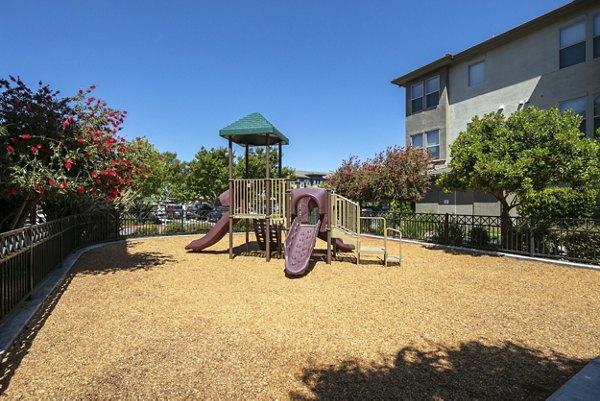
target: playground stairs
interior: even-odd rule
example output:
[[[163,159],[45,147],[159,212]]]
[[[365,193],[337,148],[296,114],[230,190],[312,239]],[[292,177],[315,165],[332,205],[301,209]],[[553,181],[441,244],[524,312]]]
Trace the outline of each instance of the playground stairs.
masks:
[[[257,242],[261,250],[266,250],[266,219],[254,219],[254,229]],[[272,250],[276,250],[280,249],[281,241],[281,226],[276,224],[271,223],[270,228],[270,241],[272,248]]]
[[[347,230],[340,227],[333,227],[332,230],[332,237],[341,239],[345,244],[352,245],[357,249],[359,245],[359,237],[358,233]]]

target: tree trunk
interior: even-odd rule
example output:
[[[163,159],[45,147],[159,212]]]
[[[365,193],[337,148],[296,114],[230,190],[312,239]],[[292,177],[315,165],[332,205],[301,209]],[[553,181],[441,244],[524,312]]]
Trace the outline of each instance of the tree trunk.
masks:
[[[512,223],[510,215],[510,211],[512,208],[506,200],[506,196],[503,194],[502,198],[499,199],[501,206],[500,227],[501,225],[501,239],[502,249],[509,249],[510,241],[510,234],[512,226]]]

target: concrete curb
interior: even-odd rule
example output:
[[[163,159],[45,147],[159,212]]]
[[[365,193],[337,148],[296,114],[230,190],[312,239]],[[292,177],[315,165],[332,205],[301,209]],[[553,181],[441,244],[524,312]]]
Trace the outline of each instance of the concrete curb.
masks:
[[[597,401],[600,396],[600,357],[599,357],[589,363],[580,371],[548,398],[547,401]]]

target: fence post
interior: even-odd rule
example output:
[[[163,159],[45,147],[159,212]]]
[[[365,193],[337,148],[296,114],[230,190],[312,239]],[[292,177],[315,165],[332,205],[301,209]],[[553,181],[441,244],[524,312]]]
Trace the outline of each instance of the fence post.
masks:
[[[445,213],[444,220],[444,239],[446,244],[450,243],[449,238],[449,213]]]
[[[184,215],[185,211],[182,210],[181,215],[181,231],[184,232]]]
[[[535,253],[535,237],[534,232],[535,230],[533,224],[530,227],[530,248],[529,246],[530,256],[533,257],[534,257]]]
[[[64,223],[64,218],[59,219],[60,235],[60,262],[58,266],[59,268],[63,267],[64,253],[64,237],[63,239],[64,232],[64,228],[63,221]]]
[[[33,272],[34,260],[34,254],[33,250],[34,246],[33,241],[33,225],[30,225],[29,230],[30,261],[29,266],[29,295],[27,299],[28,301],[29,299],[30,301],[33,290],[34,284]]]

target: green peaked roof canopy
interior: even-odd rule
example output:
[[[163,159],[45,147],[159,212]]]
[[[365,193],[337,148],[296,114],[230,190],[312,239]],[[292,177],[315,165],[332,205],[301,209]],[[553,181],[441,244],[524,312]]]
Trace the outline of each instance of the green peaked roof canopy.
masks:
[[[269,145],[279,144],[280,143],[285,145],[289,144],[288,138],[284,135],[263,116],[259,113],[253,113],[227,126],[219,131],[220,136],[231,140],[235,143],[246,146],[263,146],[267,145],[267,137]]]

